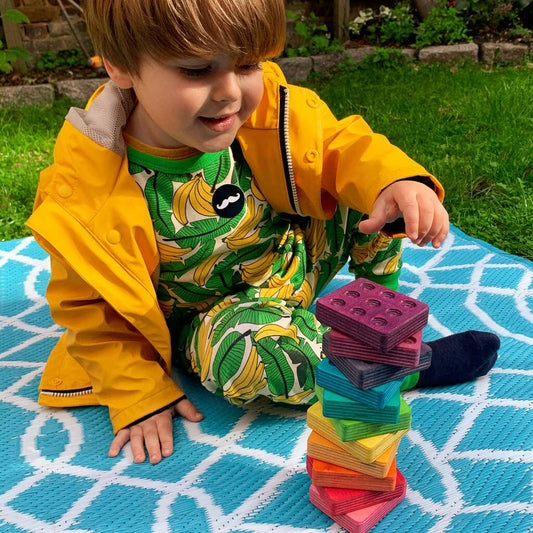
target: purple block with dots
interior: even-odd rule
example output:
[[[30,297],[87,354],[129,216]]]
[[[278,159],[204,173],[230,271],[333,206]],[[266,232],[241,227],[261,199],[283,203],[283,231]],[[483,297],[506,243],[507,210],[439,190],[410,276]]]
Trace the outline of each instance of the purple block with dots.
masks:
[[[406,367],[415,367],[419,364],[420,360],[422,341],[422,330],[416,332],[387,352],[382,352],[356,339],[354,339],[335,329],[333,329],[324,335],[323,340],[323,348],[325,352],[337,355],[343,357],[376,363]]]
[[[383,352],[387,352],[421,329],[427,324],[429,311],[428,306],[424,303],[364,278],[360,278],[318,299],[316,305],[316,317],[324,324],[340,331],[354,339],[357,339]]]

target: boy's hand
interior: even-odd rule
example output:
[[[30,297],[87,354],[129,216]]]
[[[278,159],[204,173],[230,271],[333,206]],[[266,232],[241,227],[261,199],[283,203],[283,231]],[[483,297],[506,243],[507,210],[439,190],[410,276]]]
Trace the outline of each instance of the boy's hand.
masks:
[[[130,440],[134,463],[141,463],[145,461],[145,446],[148,453],[150,463],[155,464],[161,461],[162,457],[170,456],[173,451],[173,430],[172,417],[174,412],[190,421],[197,422],[201,421],[204,417],[189,400],[183,399],[172,407],[128,428],[119,430],[112,442],[108,453],[109,457],[116,457],[125,444]]]
[[[432,189],[425,184],[410,180],[404,180],[393,183],[383,190],[374,203],[372,212],[368,219],[360,222],[359,229],[362,233],[370,234],[379,231],[386,223],[392,222],[403,215],[405,223],[405,232],[411,241],[420,246],[424,246],[431,240],[433,247],[437,248],[441,245],[449,231],[449,220],[447,212]]]

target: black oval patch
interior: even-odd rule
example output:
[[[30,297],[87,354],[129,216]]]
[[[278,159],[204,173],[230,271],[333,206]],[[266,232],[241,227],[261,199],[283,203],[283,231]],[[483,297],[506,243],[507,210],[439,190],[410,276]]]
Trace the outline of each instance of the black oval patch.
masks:
[[[225,184],[216,189],[213,194],[212,203],[214,210],[221,218],[231,218],[240,213],[244,205],[244,193],[238,186],[230,184]]]

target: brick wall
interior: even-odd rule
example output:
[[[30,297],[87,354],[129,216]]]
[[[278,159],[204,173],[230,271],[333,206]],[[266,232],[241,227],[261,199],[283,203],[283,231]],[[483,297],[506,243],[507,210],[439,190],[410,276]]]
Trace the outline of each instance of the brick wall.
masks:
[[[80,47],[61,11],[57,0],[14,0],[14,7],[26,14],[31,23],[21,25],[22,44],[35,59],[42,51],[56,51],[76,48]],[[78,35],[79,35],[85,48],[91,53],[92,46],[86,31],[86,26],[78,11],[65,0],[63,3]]]

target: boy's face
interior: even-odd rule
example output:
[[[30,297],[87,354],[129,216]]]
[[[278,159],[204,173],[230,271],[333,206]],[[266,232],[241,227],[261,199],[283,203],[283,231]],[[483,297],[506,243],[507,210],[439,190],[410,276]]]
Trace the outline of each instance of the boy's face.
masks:
[[[234,140],[238,130],[259,104],[263,93],[263,82],[260,64],[236,66],[228,55],[219,55],[212,59],[182,58],[160,63],[147,56],[142,59],[138,76],[130,75],[106,62],[110,77],[122,88],[134,88],[138,103],[128,122],[127,131],[140,140],[150,145],[163,148],[173,148],[183,146],[193,147],[203,152],[214,152],[227,148]]]

